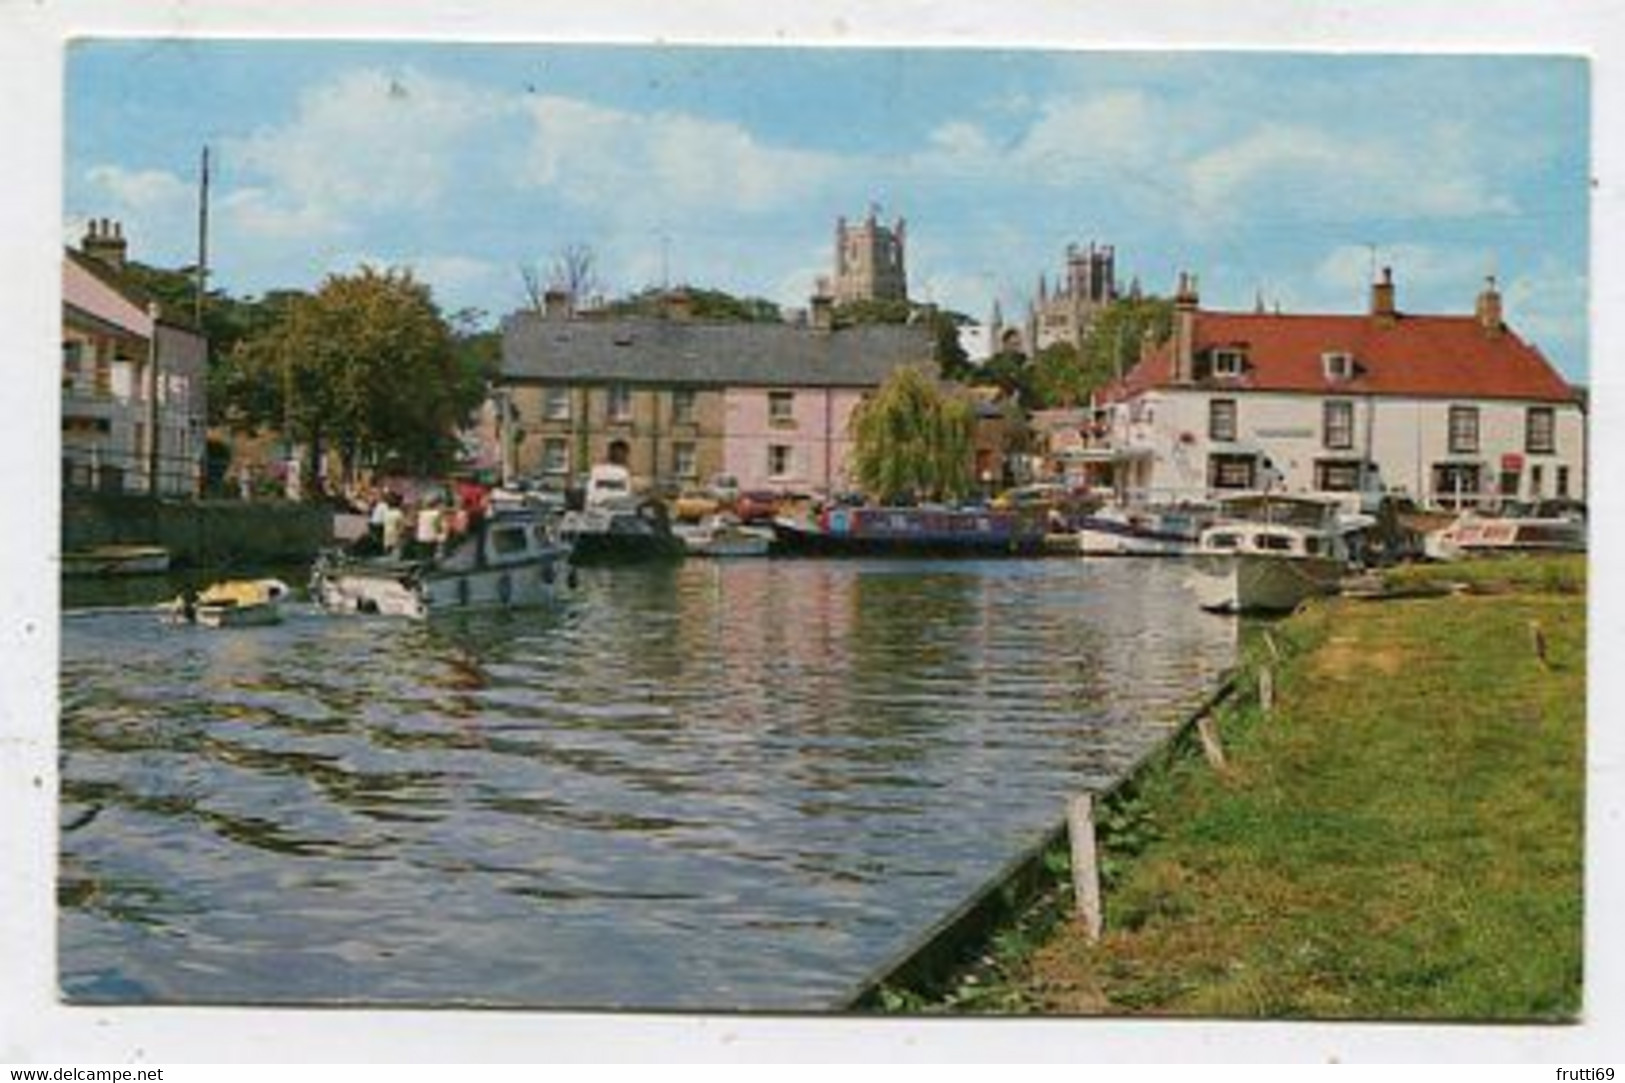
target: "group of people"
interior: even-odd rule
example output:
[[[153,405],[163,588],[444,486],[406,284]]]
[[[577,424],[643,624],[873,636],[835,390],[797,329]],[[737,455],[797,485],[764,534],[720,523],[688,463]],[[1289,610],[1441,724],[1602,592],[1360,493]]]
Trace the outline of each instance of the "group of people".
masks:
[[[380,490],[374,497],[370,509],[366,550],[398,559],[423,559],[443,555],[456,540],[475,530],[490,511],[489,490],[483,486],[460,483],[453,499],[432,491],[413,505],[393,489]]]

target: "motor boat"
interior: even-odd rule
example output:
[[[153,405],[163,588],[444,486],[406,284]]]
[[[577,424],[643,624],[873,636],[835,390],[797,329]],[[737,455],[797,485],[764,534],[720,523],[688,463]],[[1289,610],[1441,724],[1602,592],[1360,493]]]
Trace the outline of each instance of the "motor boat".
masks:
[[[1586,519],[1580,505],[1551,502],[1543,504],[1509,504],[1493,514],[1473,510],[1464,513],[1442,528],[1424,537],[1424,554],[1434,560],[1455,560],[1466,556],[1511,552],[1584,552],[1587,548]]]
[[[281,623],[281,603],[290,593],[289,586],[278,578],[223,580],[196,594],[186,592],[165,607],[175,620],[215,628],[261,627]]]
[[[1337,502],[1269,494],[1222,501],[1218,519],[1201,532],[1191,567],[1191,581],[1201,607],[1212,612],[1289,612],[1310,597],[1338,593],[1350,559]]]
[[[312,572],[311,595],[323,609],[333,613],[392,615],[421,619],[446,612],[544,605],[557,601],[577,585],[569,544],[559,533],[556,517],[525,507],[497,511],[477,521],[467,532],[446,541],[433,553],[358,557],[338,550],[321,554]]]
[[[697,524],[680,524],[673,527],[673,532],[681,539],[690,555],[705,557],[743,557],[767,555],[771,551],[775,536],[772,528],[747,525],[729,516],[715,515],[707,517]]]
[[[1215,518],[1213,509],[1200,507],[1138,508],[1110,505],[1098,509],[1078,522],[1076,533],[1079,551],[1086,556],[1185,556],[1197,552],[1201,529]]]

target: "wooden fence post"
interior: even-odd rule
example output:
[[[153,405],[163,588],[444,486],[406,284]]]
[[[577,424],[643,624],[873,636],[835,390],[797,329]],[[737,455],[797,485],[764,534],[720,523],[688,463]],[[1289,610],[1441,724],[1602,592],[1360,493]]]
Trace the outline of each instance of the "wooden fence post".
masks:
[[[1265,666],[1260,668],[1258,675],[1258,692],[1261,709],[1266,715],[1273,710],[1274,698],[1273,673],[1269,667]]]
[[[1227,765],[1221,742],[1211,714],[1204,714],[1197,719],[1197,730],[1205,756],[1210,766],[1219,771],[1225,770]]]
[[[1082,794],[1072,799],[1068,806],[1068,831],[1070,842],[1076,920],[1080,923],[1091,942],[1098,942],[1103,926],[1098,857],[1091,794]]]

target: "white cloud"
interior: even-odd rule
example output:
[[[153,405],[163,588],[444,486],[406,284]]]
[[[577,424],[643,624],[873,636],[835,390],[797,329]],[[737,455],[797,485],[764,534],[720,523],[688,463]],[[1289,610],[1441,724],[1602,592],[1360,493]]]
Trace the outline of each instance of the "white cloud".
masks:
[[[346,227],[357,215],[420,210],[436,205],[453,180],[460,161],[457,149],[503,115],[504,102],[459,83],[430,77],[409,69],[393,73],[366,68],[305,92],[291,122],[224,143],[222,150],[224,175],[250,179],[224,206],[241,217],[240,224],[247,232],[312,235]]]
[[[763,143],[739,125],[683,114],[666,113],[642,114],[617,110],[574,99],[550,96],[537,99],[527,105],[533,128],[528,160],[527,179],[574,203],[610,210],[620,217],[648,221],[695,212],[762,213],[794,206],[842,174],[839,157]]]
[[[87,172],[87,179],[95,189],[113,201],[123,210],[141,213],[159,213],[174,212],[196,202],[196,187],[172,173],[160,170],[129,170],[113,164],[92,166]]]

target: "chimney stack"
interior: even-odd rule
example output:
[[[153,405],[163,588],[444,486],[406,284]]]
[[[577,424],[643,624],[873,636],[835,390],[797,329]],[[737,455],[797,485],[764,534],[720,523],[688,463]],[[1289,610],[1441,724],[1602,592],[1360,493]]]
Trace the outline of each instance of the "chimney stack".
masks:
[[[1371,315],[1381,322],[1392,323],[1397,317],[1397,310],[1395,304],[1395,290],[1390,266],[1382,269],[1381,278],[1371,286]]]
[[[1497,286],[1495,276],[1491,275],[1486,278],[1485,288],[1477,296],[1475,308],[1476,319],[1485,335],[1492,338],[1498,337],[1504,332],[1505,326],[1503,318],[1502,298]]]
[[[809,320],[811,328],[816,331],[827,332],[834,330],[834,299],[827,279],[820,278],[809,303]]]
[[[115,272],[123,272],[127,261],[127,243],[122,233],[122,225],[118,222],[102,218],[91,220],[81,241],[81,250],[84,255],[96,260]]]
[[[1199,304],[1198,280],[1194,274],[1181,271],[1174,300],[1175,309],[1173,335],[1174,365],[1173,379],[1175,383],[1188,383],[1193,378],[1194,364],[1196,317]]]
[[[693,299],[688,289],[684,286],[679,286],[668,291],[665,295],[665,314],[668,319],[677,322],[690,322],[693,317]]]
[[[572,308],[570,295],[567,291],[557,288],[548,288],[543,295],[543,315],[546,320],[565,320],[570,317]]]

